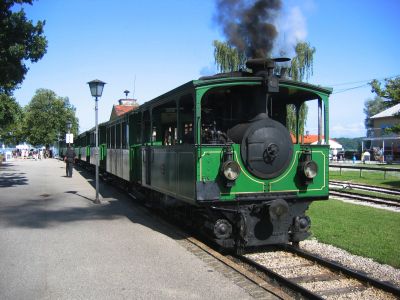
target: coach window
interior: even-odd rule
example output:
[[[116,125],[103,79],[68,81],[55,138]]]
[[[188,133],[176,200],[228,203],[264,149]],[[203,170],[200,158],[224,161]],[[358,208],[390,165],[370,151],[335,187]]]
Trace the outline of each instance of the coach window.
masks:
[[[153,109],[153,136],[155,133],[153,144],[159,145],[163,145],[168,146],[177,144],[177,108],[176,101],[172,100],[168,102],[158,106]]]
[[[180,143],[190,144],[194,144],[194,99],[192,95],[188,94],[189,95],[182,96],[179,100],[179,122],[178,139]]]
[[[121,141],[122,143],[121,147],[122,149],[126,149],[127,147],[127,123],[125,122],[123,122],[121,128]]]
[[[238,85],[238,86],[226,87],[227,86],[210,89],[203,97],[201,103],[201,142],[205,144],[224,144],[227,140],[227,134],[228,130],[239,124],[248,122],[255,117],[261,112],[266,112],[265,90],[261,87]]]
[[[110,148],[114,149],[115,147],[115,125],[114,125],[110,127]]]
[[[104,126],[100,126],[99,129],[99,145],[107,143],[106,142],[106,127]]]
[[[151,139],[152,132],[151,128],[150,115],[150,110],[147,110],[143,112],[143,117],[142,115],[143,120],[142,125],[142,144],[146,144],[150,143]]]
[[[94,147],[95,145],[95,132],[91,132],[90,135],[90,146]]]
[[[111,148],[111,127],[108,127],[107,130],[107,148]]]
[[[326,129],[324,125],[324,120],[325,120],[323,112],[323,104],[321,99],[313,99],[307,101],[302,104],[303,110],[306,112],[302,114],[302,109],[300,109],[299,126],[300,130],[299,131],[300,139],[301,143],[307,144],[310,143],[320,144],[324,144],[329,141],[325,140],[326,132],[325,134]],[[305,115],[305,117],[301,118],[302,115]]]
[[[121,123],[118,123],[116,126],[116,148],[119,149],[121,148]]]
[[[141,135],[141,114],[139,113],[135,113],[129,116],[129,140],[133,146],[141,143],[141,139],[140,141]]]

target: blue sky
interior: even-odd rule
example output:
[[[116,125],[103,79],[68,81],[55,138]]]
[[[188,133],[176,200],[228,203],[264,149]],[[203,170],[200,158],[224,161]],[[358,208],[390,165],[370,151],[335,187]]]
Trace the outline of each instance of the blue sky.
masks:
[[[99,78],[107,83],[99,103],[99,122],[108,120],[113,104],[117,104],[117,100],[125,97],[123,90],[135,91],[134,97],[143,103],[183,83],[214,71],[213,50],[212,43],[214,39],[225,40],[220,29],[212,19],[216,10],[214,0],[156,0],[152,1],[126,0],[107,1],[103,0],[38,0],[31,6],[24,6],[28,18],[34,20],[46,20],[45,33],[48,40],[47,54],[37,63],[30,65],[30,69],[22,85],[13,95],[23,107],[29,102],[38,88],[52,89],[59,96],[68,97],[77,110],[81,132],[94,126],[94,102],[91,97],[87,82]],[[400,74],[400,14],[400,0],[353,0],[349,1],[308,0],[298,1],[283,1],[284,5],[276,21],[279,33],[278,44],[284,44],[287,50],[297,40],[307,41],[317,49],[314,60],[314,73],[309,82],[334,88],[330,106],[330,128],[332,137],[356,137],[365,135],[363,110],[365,100],[373,97],[366,81],[376,78],[380,79]],[[365,86],[339,93],[342,89]],[[314,132],[311,119],[308,128]]]

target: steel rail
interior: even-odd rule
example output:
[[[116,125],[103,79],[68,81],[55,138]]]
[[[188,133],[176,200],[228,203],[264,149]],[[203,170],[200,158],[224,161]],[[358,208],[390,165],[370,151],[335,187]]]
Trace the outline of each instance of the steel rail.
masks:
[[[396,202],[395,200],[389,200],[371,197],[372,196],[364,196],[343,192],[334,191],[330,191],[329,194],[334,196],[338,196],[352,199],[362,201],[371,202],[377,204],[385,205],[395,207],[400,207],[400,202]]]
[[[332,270],[337,271],[357,279],[372,286],[390,293],[398,297],[400,296],[400,289],[392,284],[375,279],[368,276],[364,274],[344,266],[332,261],[324,259],[318,256],[300,249],[300,248],[294,246],[288,245],[282,245],[281,247],[286,250],[296,254],[306,259],[308,259],[318,263]]]
[[[386,188],[375,186],[366,185],[358,183],[353,183],[346,181],[344,181],[330,180],[329,183],[346,186],[353,188],[364,190],[374,191],[378,192],[382,192],[388,194],[396,195],[400,195],[400,189]]]

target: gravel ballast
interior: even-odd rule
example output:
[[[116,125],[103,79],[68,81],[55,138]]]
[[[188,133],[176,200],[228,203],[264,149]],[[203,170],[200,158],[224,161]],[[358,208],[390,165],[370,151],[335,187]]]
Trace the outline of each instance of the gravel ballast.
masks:
[[[319,242],[315,239],[300,242],[301,249],[305,250],[314,254],[316,254],[324,258],[337,262],[345,266],[353,269],[359,271],[365,272],[370,276],[374,278],[378,279],[382,281],[387,281],[399,287],[400,285],[400,270],[388,265],[380,264],[376,262],[371,259],[351,254],[345,250]]]

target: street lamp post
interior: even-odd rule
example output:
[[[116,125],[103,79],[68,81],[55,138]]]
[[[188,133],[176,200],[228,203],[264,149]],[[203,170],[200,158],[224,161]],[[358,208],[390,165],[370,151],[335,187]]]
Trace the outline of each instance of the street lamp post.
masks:
[[[100,204],[99,195],[99,155],[98,134],[98,97],[101,97],[105,83],[101,81],[96,79],[89,82],[88,82],[92,96],[95,97],[95,137],[96,143],[95,154],[96,166],[95,170],[96,176],[95,180],[96,190],[96,197],[94,203],[96,204]]]
[[[66,123],[68,131],[68,139],[65,140],[68,140],[68,148],[70,145],[70,133],[72,125],[72,122],[71,121],[67,121]]]

